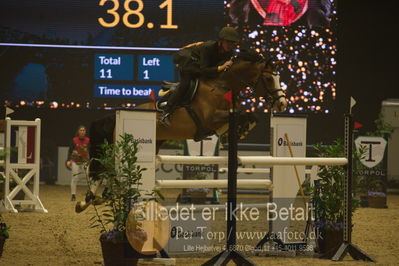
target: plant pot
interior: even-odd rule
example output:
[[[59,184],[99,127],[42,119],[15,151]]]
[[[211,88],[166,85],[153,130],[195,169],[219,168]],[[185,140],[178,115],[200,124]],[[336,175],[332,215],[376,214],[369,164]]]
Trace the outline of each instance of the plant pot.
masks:
[[[5,237],[1,236],[0,237],[0,257],[1,257],[3,252],[4,246],[6,239]]]
[[[153,258],[157,255],[144,255],[136,251],[132,248],[127,240],[119,240],[115,241],[107,239],[105,234],[102,234],[100,237],[101,244],[103,257],[105,266],[125,266],[137,265],[139,258]]]
[[[337,229],[339,230],[329,227],[320,227],[316,229],[318,230],[317,237],[318,252],[321,254],[325,254],[333,251],[337,249],[342,242],[343,240],[343,229]]]
[[[362,195],[361,194],[360,199],[359,205],[362,207],[368,207],[368,196],[366,195]]]
[[[378,196],[368,196],[368,207],[375,208],[387,208],[386,201],[386,197]]]

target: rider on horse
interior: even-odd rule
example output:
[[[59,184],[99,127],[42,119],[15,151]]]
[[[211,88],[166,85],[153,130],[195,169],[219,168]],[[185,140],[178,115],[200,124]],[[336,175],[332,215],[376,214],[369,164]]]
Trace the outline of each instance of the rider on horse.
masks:
[[[219,72],[226,70],[233,64],[231,58],[233,54],[233,50],[240,38],[239,35],[235,29],[231,27],[223,27],[218,35],[219,39],[218,41],[211,40],[204,42],[188,45],[180,49],[173,57],[174,61],[180,72],[181,79],[179,85],[171,95],[168,100],[166,105],[163,109],[163,113],[160,121],[167,126],[170,124],[169,117],[174,110],[176,106],[184,96],[190,84],[190,81],[202,76],[212,78],[217,77]]]

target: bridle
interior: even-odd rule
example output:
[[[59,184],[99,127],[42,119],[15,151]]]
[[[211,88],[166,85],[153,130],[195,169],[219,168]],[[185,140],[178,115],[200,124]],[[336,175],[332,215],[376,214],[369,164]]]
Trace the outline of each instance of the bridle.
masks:
[[[258,81],[253,82],[249,82],[242,79],[239,80],[239,82],[244,85],[242,86],[253,88],[255,87]],[[239,59],[238,55],[236,54],[235,54],[229,58],[231,59],[229,60],[233,61],[233,64],[237,62]],[[227,69],[223,70],[225,71],[229,70]]]
[[[285,97],[284,91],[280,88],[272,90],[273,91],[267,90],[267,91],[271,97],[272,101],[271,106],[275,106],[273,105],[282,98],[286,98]],[[262,70],[261,74],[266,73],[270,74],[273,78],[276,84],[278,83],[279,79],[279,73],[276,71],[274,71]],[[267,85],[265,81],[264,77],[261,76],[260,79],[263,84],[264,87],[267,88]],[[278,95],[278,92],[282,92],[282,94]],[[280,86],[281,85],[277,86],[280,87]]]

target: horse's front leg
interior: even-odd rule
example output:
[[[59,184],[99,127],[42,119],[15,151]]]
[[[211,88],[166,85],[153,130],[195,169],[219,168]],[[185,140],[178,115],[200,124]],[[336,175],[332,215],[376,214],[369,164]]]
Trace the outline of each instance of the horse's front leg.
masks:
[[[245,138],[248,134],[255,126],[257,122],[257,119],[253,113],[249,113],[245,112],[246,113],[240,113],[237,120],[237,132],[240,139],[241,139]],[[212,122],[215,126],[216,130],[215,130],[218,135],[221,135],[227,132],[229,126],[228,121],[229,123],[229,112],[225,110],[217,110],[213,116],[212,117]]]
[[[225,133],[226,132],[228,128],[229,116],[229,112],[226,110],[217,109],[214,113],[213,115],[209,116],[208,124],[211,125],[212,125],[212,127],[215,131],[217,135],[221,135]]]
[[[254,113],[250,112],[246,112],[244,113],[240,113],[238,119],[238,135],[240,139],[244,139],[249,133],[256,125],[257,123],[257,119]]]

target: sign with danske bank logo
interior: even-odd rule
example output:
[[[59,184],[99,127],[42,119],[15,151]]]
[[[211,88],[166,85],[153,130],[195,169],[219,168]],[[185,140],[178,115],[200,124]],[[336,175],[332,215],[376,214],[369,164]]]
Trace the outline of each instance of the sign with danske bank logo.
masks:
[[[138,141],[139,145],[139,151],[137,154],[138,162],[152,162],[154,159],[154,150],[153,148],[155,144],[155,138],[153,140],[152,133],[154,129],[153,121],[149,120],[141,119],[132,119],[128,120],[124,120],[124,128],[125,132],[132,134],[134,138],[134,140]]]

